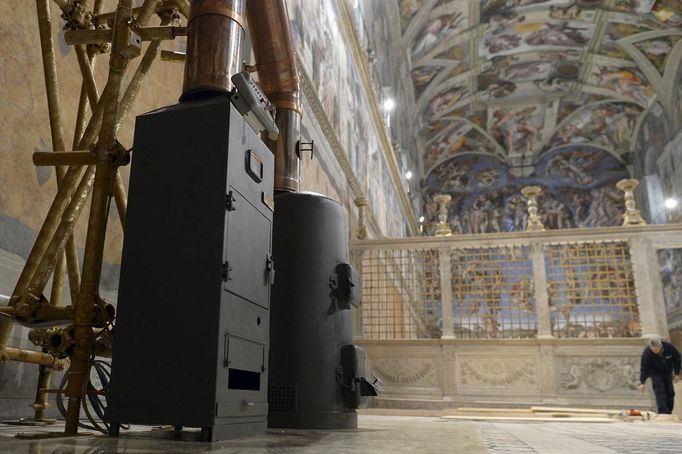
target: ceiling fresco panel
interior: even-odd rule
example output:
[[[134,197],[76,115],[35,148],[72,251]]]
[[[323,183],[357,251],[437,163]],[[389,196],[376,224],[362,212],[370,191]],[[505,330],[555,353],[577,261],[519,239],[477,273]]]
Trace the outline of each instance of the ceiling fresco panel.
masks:
[[[647,13],[651,11],[655,0],[615,0],[613,8],[617,11],[629,12],[642,13]]]
[[[468,121],[460,119],[453,122],[451,126],[442,130],[439,134],[427,142],[424,158],[424,167],[428,169],[440,162],[458,154],[465,153],[495,153],[494,146],[487,137],[477,129]]]
[[[557,114],[556,121],[556,125],[560,125],[563,120],[576,111],[590,104],[601,101],[607,100],[608,96],[592,93],[581,92],[576,98],[566,98],[561,100]]]
[[[634,16],[625,16],[619,15],[617,16],[611,16],[611,20],[608,24],[605,31],[604,39],[613,41],[617,41],[621,39],[646,32],[654,29],[649,21],[640,19]]]
[[[424,145],[430,145],[436,141],[440,141],[449,136],[462,136],[470,132],[474,127],[474,125],[463,117],[456,117],[458,118],[447,119],[447,123],[444,123],[444,127],[432,135],[424,137]]]
[[[628,103],[607,102],[585,109],[565,124],[553,135],[547,147],[551,149],[561,145],[570,144],[590,144],[612,150],[621,154],[629,151],[633,132],[637,119],[644,109],[640,106]]]
[[[449,87],[431,99],[424,109],[424,116],[428,122],[435,120],[452,111],[455,110],[469,93],[469,91],[466,78],[462,78],[457,80],[454,85]]]
[[[541,131],[544,126],[546,105],[532,104],[513,108],[503,107],[498,107],[489,109],[488,129],[500,145],[506,150],[508,155],[532,155],[541,139]]]
[[[494,56],[508,55],[535,50],[550,50],[554,48],[583,48],[591,39],[594,29],[594,24],[585,22],[549,20],[545,22],[520,23],[507,27],[499,27],[489,24],[479,47],[479,54],[484,58],[490,58]]]
[[[451,40],[445,43],[447,46],[439,46],[441,48],[434,58],[440,60],[454,61],[460,63],[469,64],[470,52],[469,50],[470,44],[467,36],[463,36],[458,42],[453,42],[456,40]]]
[[[464,119],[484,130],[486,129],[487,117],[487,112],[484,110],[472,111],[460,109],[436,120],[426,123],[421,129],[419,133],[423,143],[427,144],[431,142],[434,138],[441,137],[446,128],[452,127],[453,122],[458,122],[462,119]]]
[[[655,93],[653,88],[646,79],[642,72],[634,63],[617,65],[605,60],[595,60],[590,76],[588,78],[587,83],[591,85],[615,92],[620,95],[631,99],[643,106],[647,106]]]
[[[523,17],[525,20],[525,14],[529,12],[533,13],[535,9],[543,12],[547,18],[568,20],[583,19],[585,14],[590,15],[592,13],[584,13],[602,2],[579,2],[563,0],[542,0],[538,1],[530,0],[483,0],[481,3],[481,23],[499,22],[512,17]],[[591,3],[588,8],[585,3]]]
[[[479,110],[472,111],[465,114],[465,117],[475,124],[481,128],[485,129],[487,124],[487,117],[488,117],[486,109],[477,109]]]
[[[629,175],[624,163],[632,163],[632,150],[642,145],[633,137],[644,114],[655,101],[659,88],[675,107],[678,124],[682,124],[682,75],[675,85],[664,71],[669,66],[668,57],[682,35],[673,27],[682,27],[682,0],[481,0],[477,2],[397,0],[404,37],[402,43],[413,81],[416,123],[421,149],[425,209],[434,212],[428,197],[438,192],[451,193],[454,230],[473,232],[519,229],[519,216],[526,212],[525,199],[518,193],[523,185],[538,184],[546,190],[541,202],[549,228],[616,225],[621,223],[622,195],[613,185],[616,180]],[[660,141],[652,122],[646,122],[640,133],[652,142]]]
[[[537,51],[493,57],[491,61],[482,66],[483,70],[477,77],[478,90],[482,99],[503,99],[508,100],[548,96],[568,92],[573,84],[579,76],[581,63],[580,59],[582,52],[572,50],[563,50],[561,51]]]
[[[653,16],[661,22],[665,26],[671,28],[682,28],[682,5],[679,0],[657,0],[653,6],[652,11]]]
[[[469,19],[468,2],[452,1],[434,8],[426,21],[414,38],[411,49],[411,55],[412,61],[416,63],[422,57],[441,43],[457,36],[469,27]]]
[[[433,121],[427,123],[420,129],[419,134],[423,142],[425,143],[440,133],[446,127],[451,124],[452,119],[463,118],[463,114],[458,117],[447,118],[443,118]]]
[[[626,60],[632,59],[622,48],[618,46],[617,42],[624,38],[646,32],[651,31],[650,27],[641,24],[634,18],[629,22],[611,22],[607,25],[601,45],[598,51],[601,54],[611,58]]]
[[[441,71],[444,67],[440,66],[424,66],[413,69],[411,75],[414,87],[414,94],[416,99],[418,99],[424,91],[433,80]]]
[[[424,0],[398,0],[398,4],[400,17],[401,31],[404,32],[419,11],[419,9],[427,2]]]
[[[682,37],[681,35],[670,35],[650,40],[640,41],[633,44],[636,48],[642,52],[661,74],[663,74],[665,70],[665,65],[669,54]]]

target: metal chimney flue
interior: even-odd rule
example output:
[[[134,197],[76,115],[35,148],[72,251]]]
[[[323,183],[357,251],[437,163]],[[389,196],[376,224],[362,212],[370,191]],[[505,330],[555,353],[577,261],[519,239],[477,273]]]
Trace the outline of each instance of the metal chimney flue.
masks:
[[[259,78],[259,83],[263,91],[276,108],[276,123],[280,133],[279,141],[265,141],[271,151],[275,154],[275,192],[294,192],[299,190],[300,182],[300,133],[301,111],[300,88],[297,66],[294,52],[286,7],[284,0],[248,0],[246,11]]]
[[[191,0],[189,21],[183,91],[181,101],[218,93],[228,93],[232,87],[231,76],[241,71],[243,49],[245,36],[244,25],[245,0]]]

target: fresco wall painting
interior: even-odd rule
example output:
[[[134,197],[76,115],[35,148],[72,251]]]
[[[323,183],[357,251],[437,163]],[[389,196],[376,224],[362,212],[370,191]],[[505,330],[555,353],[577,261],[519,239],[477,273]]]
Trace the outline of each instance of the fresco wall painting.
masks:
[[[313,2],[302,0],[288,0],[287,5],[290,17],[294,45],[303,60],[303,68],[310,77],[318,92],[318,97],[343,149],[347,153],[356,177],[370,200],[370,204],[383,234],[389,236],[403,236],[405,232],[403,223],[404,215],[391,180],[388,166],[379,148],[379,140],[370,113],[369,102],[373,102],[372,95],[365,94],[359,72],[350,49],[346,44],[347,40],[339,28],[341,21],[336,3],[331,0]],[[313,17],[317,20],[303,20]]]
[[[663,294],[669,325],[674,326],[679,329],[682,319],[682,249],[678,248],[662,249],[657,251]]]
[[[438,165],[430,172],[425,181],[426,191],[424,198],[427,231],[435,226],[437,219],[437,208],[432,200],[434,193],[445,192],[453,196],[449,208],[449,221],[454,233],[488,233],[524,230],[527,213],[526,199],[520,194],[521,188],[530,185],[538,185],[544,189],[539,199],[539,212],[546,227],[550,229],[576,227],[612,226],[621,224],[624,205],[622,193],[615,187],[615,183],[629,175],[623,163],[606,150],[587,145],[567,145],[543,154],[536,164],[534,173],[528,177],[515,177],[503,160],[490,156],[478,156],[471,154],[456,156]]]
[[[664,199],[674,199],[678,201],[682,199],[682,140],[677,141],[671,141],[665,148],[656,161],[657,171],[661,184]],[[666,209],[669,222],[677,219],[682,213],[682,207],[679,203],[676,207]]]

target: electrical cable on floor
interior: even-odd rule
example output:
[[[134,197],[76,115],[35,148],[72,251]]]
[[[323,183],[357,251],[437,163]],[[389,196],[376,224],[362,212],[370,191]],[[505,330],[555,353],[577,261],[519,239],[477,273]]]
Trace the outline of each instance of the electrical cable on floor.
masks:
[[[104,416],[106,408],[107,402],[106,392],[108,388],[111,376],[111,363],[106,361],[94,358],[94,352],[91,360],[92,366],[101,384],[100,391],[93,386],[91,378],[84,382],[84,393],[82,393],[86,398],[81,399],[83,409],[91,425],[79,421],[78,426],[85,429],[98,431],[107,434],[109,429],[109,424],[104,421]],[[63,392],[68,381],[69,373],[68,369],[60,382],[56,400],[58,409],[63,417],[66,418],[66,408],[63,401]],[[111,334],[111,323],[108,323],[104,330],[99,333],[97,337],[105,333]],[[125,430],[129,429],[129,425],[121,425],[121,428]],[[94,410],[95,415],[91,414],[90,407]]]
[[[111,374],[110,372],[111,366],[108,362],[101,360],[94,360],[93,367],[102,385],[102,390],[97,390],[92,384],[91,379],[84,383],[86,398],[82,399],[82,407],[91,425],[79,422],[79,427],[90,430],[95,430],[104,433],[108,433],[108,424],[103,421],[106,405],[106,397],[102,395],[102,391],[106,390],[108,386]],[[57,407],[64,418],[66,418],[66,409],[63,399],[63,393],[57,393]],[[58,390],[63,391],[67,385],[69,374],[68,369],[62,378]],[[94,412],[95,416],[91,413],[90,406]]]

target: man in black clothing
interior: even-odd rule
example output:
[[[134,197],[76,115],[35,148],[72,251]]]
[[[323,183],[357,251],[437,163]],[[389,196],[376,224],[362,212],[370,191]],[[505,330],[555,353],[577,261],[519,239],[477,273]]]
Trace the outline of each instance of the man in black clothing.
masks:
[[[671,414],[673,409],[675,393],[673,387],[673,383],[679,381],[679,377],[681,366],[681,356],[679,351],[670,343],[663,341],[658,337],[654,337],[649,340],[648,345],[644,350],[641,357],[640,383],[639,387],[641,392],[644,393],[646,379],[650,377],[652,382],[659,414]]]

